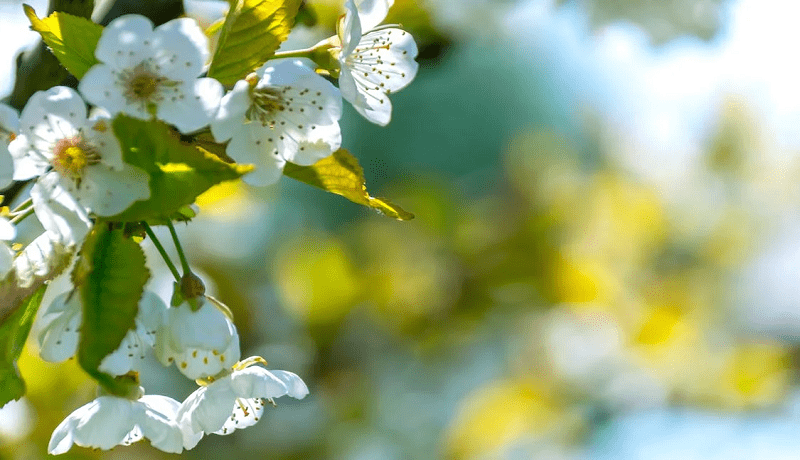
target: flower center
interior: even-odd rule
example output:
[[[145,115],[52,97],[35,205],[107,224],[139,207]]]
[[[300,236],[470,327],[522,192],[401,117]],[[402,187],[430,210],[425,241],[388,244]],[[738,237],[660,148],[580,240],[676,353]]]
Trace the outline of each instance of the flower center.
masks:
[[[275,115],[287,109],[291,102],[284,100],[282,92],[276,88],[268,87],[269,88],[255,89],[251,92],[252,103],[245,115],[248,122],[258,121],[264,126],[268,126],[274,129],[276,122]],[[284,92],[292,87],[285,87]]]
[[[132,104],[141,104],[144,108],[149,110],[151,105],[159,101],[163,100],[163,88],[176,86],[178,82],[173,81],[157,73],[158,67],[153,68],[149,61],[144,61],[133,68],[122,71],[119,75],[119,83],[123,89],[123,94],[127,101]]]
[[[71,178],[77,181],[81,180],[85,167],[100,163],[100,156],[95,148],[83,140],[79,134],[70,138],[66,138],[58,140],[53,149],[53,157],[51,161],[53,168],[63,176]]]

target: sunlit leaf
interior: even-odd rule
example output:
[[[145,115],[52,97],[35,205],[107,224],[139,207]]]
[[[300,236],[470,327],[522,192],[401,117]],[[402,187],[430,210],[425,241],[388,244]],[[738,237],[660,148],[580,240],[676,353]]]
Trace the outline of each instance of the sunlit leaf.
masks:
[[[257,69],[268,60],[287,37],[295,20],[301,0],[237,0],[232,6],[223,25],[218,44],[207,75],[215,78],[225,85],[231,85],[243,78],[249,73]]]
[[[25,385],[18,371],[16,363],[22,351],[44,294],[45,286],[41,286],[27,299],[23,305],[14,312],[0,328],[0,408],[12,400],[17,400],[25,394]]]
[[[370,207],[387,216],[400,220],[410,220],[415,216],[383,198],[374,198],[366,191],[364,173],[356,158],[344,149],[340,150],[310,166],[303,166],[287,163],[284,169],[284,174],[294,179],[342,196],[356,203]]]
[[[155,222],[182,212],[186,206],[194,202],[195,198],[212,186],[224,181],[237,179],[252,170],[252,166],[226,163],[213,154],[202,149],[181,142],[178,136],[174,134],[166,124],[158,121],[142,121],[120,115],[114,120],[113,127],[122,147],[125,161],[143,169],[150,174],[151,197],[147,200],[136,202],[125,211],[107,220],[125,222],[146,220]]]
[[[131,239],[125,237],[122,229],[109,229],[109,225],[101,224],[96,226],[87,238],[79,256],[81,261],[75,267],[86,272],[74,278],[82,280],[82,285],[78,286],[83,302],[83,319],[78,354],[78,361],[81,367],[113,393],[124,392],[110,376],[101,373],[98,368],[104,357],[118,348],[128,330],[134,327],[134,322],[145,285],[150,275],[145,265],[145,256],[140,246]]]
[[[26,14],[31,23],[31,27],[34,31],[39,32],[42,38],[59,61],[72,75],[79,79],[94,65],[99,63],[94,54],[98,42],[103,31],[103,27],[86,19],[61,12],[55,12],[43,19],[37,17],[33,8],[27,5],[23,5]]]

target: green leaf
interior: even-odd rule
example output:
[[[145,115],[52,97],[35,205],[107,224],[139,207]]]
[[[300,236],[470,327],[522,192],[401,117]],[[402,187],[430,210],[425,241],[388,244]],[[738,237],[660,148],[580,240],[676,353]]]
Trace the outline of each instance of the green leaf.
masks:
[[[290,32],[302,0],[237,0],[230,9],[221,32],[217,48],[209,68],[208,76],[215,78],[225,85],[232,85],[257,69],[271,57]]]
[[[25,385],[18,371],[16,363],[21,353],[45,291],[45,286],[40,286],[25,302],[22,306],[15,311],[0,328],[0,408],[12,400],[17,400],[25,394]]]
[[[118,348],[128,330],[133,328],[139,302],[150,274],[145,265],[145,256],[140,246],[131,239],[125,237],[122,228],[110,229],[108,224],[100,224],[95,227],[86,240],[80,254],[81,262],[77,265],[83,273],[73,277],[83,281],[79,288],[83,303],[83,320],[78,352],[78,361],[82,368],[113,394],[124,394],[130,389],[120,385],[111,376],[101,373],[98,368],[104,357]]]
[[[99,62],[95,57],[94,53],[98,42],[103,31],[103,27],[86,19],[61,12],[55,12],[43,19],[38,18],[33,8],[27,5],[23,5],[25,13],[31,23],[31,27],[34,31],[39,32],[43,40],[64,67],[79,80],[94,65]]]
[[[113,128],[121,144],[124,160],[145,170],[150,176],[151,197],[147,200],[136,202],[123,212],[106,220],[120,222],[143,221],[153,221],[173,217],[176,213],[180,213],[202,193],[220,182],[237,179],[254,168],[249,165],[230,164],[223,161],[213,154],[193,145],[182,143],[179,138],[165,123],[158,121],[143,121],[120,115],[113,121]]]
[[[342,196],[356,203],[370,207],[387,216],[400,220],[410,220],[415,216],[383,198],[374,198],[366,191],[364,173],[356,158],[344,149],[340,149],[328,157],[322,159],[310,166],[301,166],[291,163],[287,163],[284,168],[284,175],[305,183]]]

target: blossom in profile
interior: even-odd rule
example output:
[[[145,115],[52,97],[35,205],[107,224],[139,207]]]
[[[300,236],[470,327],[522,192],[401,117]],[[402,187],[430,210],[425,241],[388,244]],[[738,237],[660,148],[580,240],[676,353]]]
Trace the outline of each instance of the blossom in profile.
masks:
[[[194,391],[181,405],[177,413],[176,417],[186,433],[197,433],[227,435],[238,429],[253,426],[262,416],[266,402],[285,395],[298,399],[304,398],[309,392],[307,387],[300,377],[291,372],[280,370],[270,370],[254,365],[258,363],[266,364],[262,357],[250,357],[235,365],[228,374],[221,378],[215,379]],[[187,449],[195,446],[188,443]]]
[[[169,453],[181,453],[184,445],[184,434],[174,418],[180,403],[171,398],[159,395],[145,395],[135,400],[113,396],[101,396],[71,413],[56,427],[49,442],[48,453],[55,455],[66,453],[74,445],[107,450],[119,445],[128,445],[146,438],[152,446]],[[197,443],[192,439],[189,443]]]
[[[177,127],[183,133],[190,133],[208,125],[218,109],[223,92],[222,84],[211,78],[198,78],[204,71],[205,64],[209,56],[208,41],[195,20],[188,18],[175,19],[155,28],[150,20],[140,15],[125,15],[114,20],[105,28],[95,51],[95,56],[101,62],[89,69],[77,86],[88,102],[105,109],[113,115],[121,113],[140,119],[149,119],[154,116]]]
[[[345,4],[346,12],[339,25],[338,35],[341,46],[338,58],[340,67],[339,86],[343,98],[352,104],[355,109],[369,121],[382,126],[387,125],[391,119],[392,106],[389,95],[406,87],[415,78],[418,68],[415,58],[418,52],[414,39],[408,32],[393,26],[378,26],[384,19],[394,1],[380,0],[347,0]]]
[[[238,81],[232,91],[223,97],[216,119],[211,124],[211,131],[217,143],[230,140],[225,152],[237,162],[255,164],[257,169],[242,178],[252,185],[267,185],[275,182],[280,178],[286,161],[308,166],[336,151],[341,146],[341,133],[338,121],[341,117],[342,105],[340,93],[332,84],[298,61],[286,60],[263,67],[247,79]]]
[[[197,311],[193,311],[188,302],[183,302],[180,306],[168,308],[163,324],[159,328],[156,335],[155,355],[165,367],[174,363],[179,371],[191,379],[205,378],[217,374],[239,360],[240,354],[238,333],[232,321],[223,311],[228,309],[210,296],[201,296],[196,299],[201,303]]]
[[[66,192],[78,202],[87,212],[102,216],[110,216],[120,213],[137,200],[144,200],[150,197],[149,177],[144,170],[124,162],[120,146],[111,129],[110,120],[106,114],[98,112],[87,118],[86,105],[77,92],[68,87],[54,87],[46,91],[39,91],[32,96],[20,115],[20,132],[8,146],[14,161],[14,180],[37,178],[38,190],[32,194],[35,208],[46,197],[56,197]],[[40,214],[48,212],[39,208],[37,214],[41,221],[50,219]],[[59,200],[63,206],[72,206],[63,200]],[[60,216],[49,216],[56,220]]]

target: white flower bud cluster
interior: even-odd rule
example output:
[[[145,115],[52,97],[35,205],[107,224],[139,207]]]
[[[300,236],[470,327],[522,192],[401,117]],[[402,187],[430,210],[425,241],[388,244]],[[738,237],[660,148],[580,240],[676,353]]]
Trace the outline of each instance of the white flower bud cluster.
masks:
[[[380,26],[394,0],[347,0],[337,35],[317,45],[330,53],[333,68],[315,70],[294,59],[274,59],[227,90],[219,81],[205,76],[210,55],[208,39],[195,20],[183,17],[156,27],[144,16],[126,15],[112,21],[104,30],[94,53],[98,61],[80,80],[77,91],[60,85],[34,94],[20,113],[0,104],[0,190],[17,181],[31,181],[30,200],[0,219],[0,279],[13,270],[17,281],[26,288],[53,274],[56,257],[77,249],[96,221],[120,214],[136,202],[152,198],[149,172],[127,162],[111,124],[118,114],[142,120],[161,120],[186,136],[208,129],[216,142],[226,143],[226,154],[238,163],[254,163],[256,170],[244,176],[244,181],[263,186],[278,181],[287,162],[310,166],[341,148],[340,122],[343,98],[370,122],[385,126],[391,119],[390,94],[407,86],[417,74],[416,45],[408,33],[396,27]],[[203,294],[171,308],[156,294],[145,291],[138,303],[138,314],[117,349],[102,360],[97,371],[112,376],[136,376],[149,349],[164,366],[175,364],[177,370],[201,386],[181,403],[165,396],[137,394],[127,397],[103,395],[73,412],[54,430],[48,452],[62,454],[75,445],[106,449],[147,438],[154,447],[170,453],[193,448],[206,433],[223,435],[256,423],[263,414],[266,402],[285,395],[300,399],[309,393],[305,383],[293,372],[264,369],[265,361],[258,356],[240,360],[239,337],[226,306]],[[79,347],[84,314],[81,292],[69,269],[49,282],[34,331],[42,359],[56,363],[74,357]],[[15,223],[34,213],[46,231],[18,254],[9,243],[16,235]],[[338,76],[338,88],[321,75]]]

